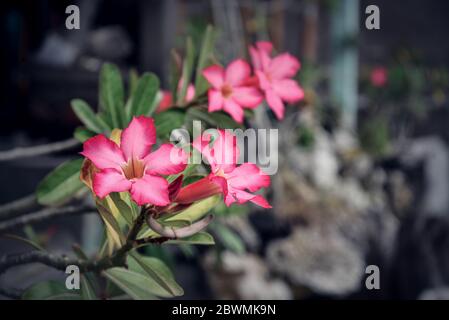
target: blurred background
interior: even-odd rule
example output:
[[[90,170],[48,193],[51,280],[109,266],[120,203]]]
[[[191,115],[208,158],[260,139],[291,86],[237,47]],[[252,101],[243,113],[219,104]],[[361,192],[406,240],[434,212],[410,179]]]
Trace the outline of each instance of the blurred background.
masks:
[[[279,171],[273,178],[268,198],[274,208],[268,212],[252,207],[217,208],[218,221],[211,229],[217,240],[217,247],[150,247],[148,254],[156,255],[168,262],[185,292],[185,298],[286,299],[410,299],[449,298],[449,102],[448,97],[449,81],[448,2],[444,0],[421,1],[353,0],[164,0],[128,0],[32,1],[17,0],[0,2],[0,33],[3,43],[0,53],[1,80],[0,109],[0,204],[19,199],[37,209],[31,196],[40,180],[60,162],[74,157],[80,146],[52,155],[40,155],[19,159],[3,157],[2,150],[70,140],[79,123],[70,107],[70,99],[81,98],[97,106],[98,74],[103,61],[115,62],[126,75],[132,70],[155,72],[167,88],[170,50],[176,48],[183,53],[186,35],[190,35],[197,46],[208,23],[218,30],[216,56],[225,63],[238,57],[247,57],[247,46],[258,40],[271,40],[279,52],[287,51],[299,58],[302,65],[298,78],[306,93],[304,102],[289,106],[285,121],[277,123],[270,114],[254,119],[254,126],[279,128]],[[8,229],[8,233],[23,234],[44,244],[53,252],[69,252],[73,242],[81,243],[88,253],[95,249],[96,215],[70,215],[30,226]],[[39,279],[64,278],[63,274],[38,265],[14,269],[1,279],[1,283],[24,288]],[[67,30],[65,8],[72,3],[80,7],[81,26],[80,30]],[[377,265],[380,271],[380,290],[368,290],[365,285],[368,265]],[[380,29],[368,30],[365,25],[368,5],[377,5],[380,11]],[[0,254],[26,251],[26,247],[10,239],[1,238]],[[0,206],[0,231],[9,216],[5,206]]]

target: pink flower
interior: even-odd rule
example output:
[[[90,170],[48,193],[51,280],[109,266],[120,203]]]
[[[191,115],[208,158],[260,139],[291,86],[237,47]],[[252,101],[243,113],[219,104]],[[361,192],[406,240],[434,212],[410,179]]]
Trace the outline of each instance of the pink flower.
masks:
[[[121,192],[130,191],[132,199],[139,205],[150,204],[161,206],[169,204],[168,182],[161,176],[175,174],[184,171],[188,157],[182,149],[178,149],[170,144],[162,144],[158,150],[151,152],[152,147],[156,141],[156,132],[153,119],[145,116],[134,117],[127,128],[122,131],[120,146],[103,135],[97,135],[84,142],[82,155],[89,159],[99,171],[93,176],[93,191],[98,197],[103,198],[112,192]]]
[[[370,76],[371,84],[376,87],[384,87],[386,84],[388,80],[388,72],[386,68],[382,67],[377,67],[373,69]]]
[[[208,92],[209,108],[209,112],[213,112],[223,110],[231,115],[235,122],[242,123],[244,114],[243,108],[255,108],[262,102],[263,98],[255,86],[247,86],[246,81],[251,76],[251,70],[249,64],[241,58],[230,63],[226,70],[223,67],[216,65],[211,66],[203,70],[203,75],[211,85],[212,87]]]
[[[156,114],[164,111],[170,108],[173,104],[173,98],[171,92],[167,90],[161,90],[162,98],[156,110]],[[185,102],[189,102],[192,101],[195,96],[195,88],[193,84],[189,84],[187,88],[185,99]],[[178,84],[178,89],[177,87],[178,94],[181,90],[182,86],[182,79],[181,79]]]
[[[223,130],[218,130],[212,147],[210,146],[211,138],[211,134],[205,137],[196,139],[193,144],[195,148],[199,150],[209,163],[212,171],[208,176],[181,189],[174,201],[178,203],[190,203],[220,193],[224,194],[225,205],[229,206],[235,202],[240,204],[250,201],[264,208],[271,208],[267,200],[260,195],[255,195],[249,192],[255,192],[270,185],[270,177],[261,171],[259,167],[251,163],[244,163],[239,166],[236,165],[239,154],[236,137],[227,131]]]
[[[302,89],[295,80],[291,79],[297,73],[300,68],[300,63],[295,57],[287,53],[283,53],[271,58],[272,46],[271,42],[257,42],[255,47],[250,46],[249,50],[255,72],[259,82],[259,87],[264,93],[268,104],[275,114],[278,119],[283,119],[285,110],[283,101],[291,103],[299,101],[304,98],[304,93]]]

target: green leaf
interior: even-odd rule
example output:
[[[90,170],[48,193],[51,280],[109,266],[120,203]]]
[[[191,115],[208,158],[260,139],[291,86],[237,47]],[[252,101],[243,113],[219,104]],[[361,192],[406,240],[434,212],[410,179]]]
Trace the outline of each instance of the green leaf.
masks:
[[[64,284],[56,281],[47,281],[35,284],[28,288],[22,295],[22,299],[27,300],[78,300],[81,298],[79,294],[77,294],[72,291],[67,289]]]
[[[229,228],[221,224],[216,223],[212,225],[213,229],[214,230],[221,241],[224,247],[236,253],[241,254],[245,252],[245,247],[243,242],[239,236]]]
[[[120,71],[117,66],[109,63],[105,63],[102,68],[100,74],[100,105],[107,113],[114,128],[123,128],[126,124],[126,118],[124,106],[124,90],[123,83]]]
[[[135,271],[139,271],[139,270],[150,277],[156,282],[164,289],[173,296],[181,296],[185,293],[183,290],[175,280],[173,275],[169,268],[165,264],[164,262],[159,259],[152,257],[147,257],[139,255],[137,252],[131,252],[128,258],[128,265],[130,269]]]
[[[185,113],[183,110],[175,109],[169,109],[169,110],[159,113],[154,116],[154,119],[158,137],[163,140],[168,140],[172,131],[182,127],[184,123]]]
[[[153,103],[159,90],[159,79],[155,74],[151,73],[144,73],[138,82],[137,87],[132,97],[130,111],[130,117],[135,116],[143,115],[148,116],[152,115],[157,105]]]
[[[82,143],[83,143],[90,138],[96,135],[95,133],[89,130],[84,127],[77,127],[74,132],[74,137],[79,141]]]
[[[41,251],[45,251],[45,249],[40,245],[36,242],[30,239],[24,238],[16,235],[10,234],[5,234],[4,237],[10,239],[19,241],[23,242],[37,250]]]
[[[92,286],[89,281],[85,275],[81,275],[81,284],[80,282],[81,290],[81,296],[83,299],[84,300],[95,300],[97,299],[96,294]]]
[[[170,53],[170,65],[169,72],[170,70],[169,77],[170,91],[172,95],[173,101],[177,101],[179,81],[181,77],[181,58],[176,50],[172,49]]]
[[[167,222],[175,220],[183,220],[188,221],[191,223],[200,219],[205,216],[208,212],[218,204],[221,198],[221,195],[215,195],[194,203],[186,209],[182,211],[176,213],[166,218],[163,218],[162,222]]]
[[[113,248],[120,247],[125,241],[124,236],[117,221],[114,217],[112,213],[104,206],[100,203],[97,202],[97,207],[101,217],[105,224],[106,228],[106,232],[108,240],[109,250],[112,252]]]
[[[101,273],[105,276],[126,293],[132,298],[136,300],[144,300],[155,299],[155,296],[165,297],[167,298],[173,296],[164,289],[160,287],[160,285],[151,278],[138,272],[129,270],[121,267],[115,267],[104,271]]]
[[[97,117],[95,113],[92,109],[84,100],[79,99],[75,99],[71,101],[72,108],[74,112],[80,120],[86,127],[88,129],[96,133],[100,133],[104,132],[108,130],[108,126],[104,121]]]
[[[234,121],[231,117],[226,114],[222,112],[215,112],[209,113],[206,109],[196,108],[189,108],[186,115],[186,122],[191,122],[194,120],[201,120],[205,122],[209,127],[231,129],[243,128],[244,126]]]
[[[139,75],[137,71],[135,69],[131,69],[129,73],[129,90],[128,95],[129,93],[129,97],[132,97],[134,94],[136,90],[139,79]]]
[[[110,196],[112,200],[116,206],[120,214],[124,219],[127,225],[130,226],[132,225],[134,219],[134,215],[131,207],[121,198],[119,193],[111,193]]]
[[[213,27],[210,25],[208,25],[204,34],[204,35],[200,52],[196,71],[195,86],[195,92],[196,98],[206,92],[208,87],[208,83],[206,79],[202,76],[202,70],[210,64],[211,56],[213,52],[214,44],[214,36]]]
[[[205,232],[199,232],[189,237],[173,240],[169,240],[164,244],[183,244],[202,245],[214,245],[215,243],[214,238],[209,233]]]
[[[76,159],[64,163],[59,166],[44,178],[37,188],[36,194],[38,202],[43,205],[58,205],[69,199],[84,186],[79,177],[83,159]]]
[[[186,42],[186,57],[183,62],[182,73],[181,80],[182,78],[182,84],[181,89],[177,98],[178,106],[184,103],[185,98],[192,74],[195,57],[195,52],[192,40],[189,36]]]

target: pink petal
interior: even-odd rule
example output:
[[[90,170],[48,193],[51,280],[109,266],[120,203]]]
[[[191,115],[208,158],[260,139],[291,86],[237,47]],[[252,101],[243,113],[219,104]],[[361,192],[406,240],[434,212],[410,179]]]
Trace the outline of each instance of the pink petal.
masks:
[[[222,192],[226,197],[228,193],[228,188],[227,181],[225,178],[221,176],[217,176],[213,174],[210,174],[209,177],[210,181],[220,186]]]
[[[164,206],[170,204],[168,189],[168,182],[164,178],[145,174],[142,178],[133,183],[131,189],[131,195],[133,200],[139,205],[149,204],[153,204],[159,206]]]
[[[267,41],[259,41],[256,43],[256,47],[261,51],[263,51],[267,53],[267,54],[271,54],[273,48],[273,44],[271,42]]]
[[[298,71],[300,67],[300,64],[297,58],[287,53],[284,53],[279,55],[272,59],[270,64],[269,71],[273,78],[277,79],[288,78],[295,76]]]
[[[238,86],[242,84],[250,75],[251,71],[250,67],[248,63],[242,59],[237,59],[230,63],[227,68],[225,72],[225,82],[233,86]]]
[[[272,86],[274,91],[279,95],[281,99],[286,101],[292,103],[302,100],[304,97],[304,92],[295,80],[289,79],[284,79],[280,80],[276,80],[272,81]]]
[[[254,164],[250,163],[244,163],[233,170],[229,175],[228,181],[230,185],[234,188],[244,190],[242,189],[247,189],[252,192],[258,191],[260,188],[264,188],[270,186],[270,177],[261,171],[259,167]]]
[[[271,207],[267,201],[262,196],[258,195],[254,195],[245,191],[239,190],[235,189],[237,190],[233,190],[233,195],[237,200],[240,204],[250,201],[264,208],[271,208]]]
[[[144,160],[146,167],[146,172],[152,175],[165,175],[176,174],[181,172],[185,169],[187,162],[187,156],[183,149],[177,148],[170,144],[162,144],[159,149],[153,152],[146,156]]]
[[[249,51],[253,67],[256,70],[261,70],[262,66],[261,60],[260,58],[259,51],[255,48],[251,46],[249,47]]]
[[[233,87],[232,99],[238,104],[245,107],[254,108],[261,104],[262,100],[263,102],[263,97],[259,90],[258,90],[254,87],[235,87],[234,89]]]
[[[202,134],[194,140],[192,144],[194,148],[198,150],[211,166],[212,170],[216,169],[215,165],[215,161],[212,154],[212,150],[210,147],[211,135],[206,134]]]
[[[151,117],[140,116],[138,117],[134,117],[128,127],[124,129],[121,135],[121,148],[125,156],[127,161],[130,159],[142,159],[150,152],[151,148],[156,142],[156,130],[154,125],[154,121]]]
[[[170,92],[166,90],[161,90],[162,96],[162,98],[157,108],[156,113],[158,113],[167,110],[173,103],[172,95],[171,92]]]
[[[120,171],[122,165],[126,163],[125,158],[122,152],[118,146],[112,141],[107,138],[103,135],[98,135],[91,138],[84,142],[82,155],[91,160],[98,169],[113,168]]]
[[[223,98],[221,92],[221,91],[213,89],[209,89],[208,93],[208,97],[209,103],[208,110],[209,112],[213,112],[221,110],[223,106]]]
[[[112,192],[123,192],[129,190],[132,184],[129,180],[128,181],[122,173],[114,169],[104,169],[94,175],[93,184],[93,191],[98,197],[103,198]]]
[[[187,90],[185,98],[186,102],[188,102],[192,101],[195,95],[195,86],[194,88],[193,84],[189,84],[187,88]]]
[[[239,151],[237,144],[237,138],[227,130],[218,130],[218,137],[214,140],[211,154],[216,165],[223,169],[226,173],[233,170],[240,156]]]
[[[231,116],[235,121],[239,123],[243,123],[244,112],[243,111],[242,107],[233,100],[231,99],[226,99],[224,103],[224,111],[225,111],[231,115]]]
[[[259,86],[261,90],[267,90],[271,89],[271,83],[268,79],[266,74],[262,71],[258,71],[260,70],[256,71],[256,75],[257,77],[259,82]]]
[[[266,99],[268,104],[275,114],[278,119],[281,120],[283,119],[285,110],[284,105],[280,97],[272,90],[268,90],[264,92],[266,93]]]
[[[224,71],[223,67],[217,65],[213,65],[204,69],[202,72],[203,75],[210,84],[216,89],[220,89],[223,84],[224,80]]]

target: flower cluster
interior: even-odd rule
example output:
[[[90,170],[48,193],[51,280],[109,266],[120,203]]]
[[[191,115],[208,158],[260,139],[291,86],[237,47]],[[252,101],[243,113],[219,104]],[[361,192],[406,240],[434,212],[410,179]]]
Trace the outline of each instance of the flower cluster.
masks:
[[[251,66],[245,60],[239,59],[233,61],[225,68],[218,65],[213,65],[203,70],[203,75],[211,85],[211,87],[208,92],[208,98],[209,102],[208,107],[209,112],[222,110],[230,114],[233,119],[239,123],[243,123],[244,109],[246,108],[253,109],[259,106],[264,98],[279,120],[284,118],[284,102],[294,103],[303,99],[304,93],[302,89],[295,80],[291,79],[298,71],[300,67],[299,61],[294,57],[286,52],[273,57],[271,55],[273,48],[272,44],[268,42],[257,42],[255,46],[250,46],[249,50],[254,74],[252,74]]]
[[[139,205],[167,206],[173,202],[184,205],[189,204],[216,194],[223,194],[226,206],[236,202],[241,204],[250,201],[264,208],[270,208],[268,202],[261,196],[250,193],[269,186],[270,182],[269,176],[263,173],[255,164],[247,163],[237,166],[239,154],[236,137],[227,131],[219,130],[212,144],[211,134],[194,140],[193,147],[200,151],[210,166],[211,172],[208,176],[181,189],[180,180],[176,179],[176,186],[167,182],[166,176],[181,173],[186,167],[189,156],[183,149],[177,148],[170,144],[163,144],[155,151],[151,150],[156,141],[156,130],[152,118],[141,116],[132,119],[128,127],[121,132],[120,144],[102,135],[95,136],[85,142],[81,154],[91,161],[95,167],[92,186],[93,191],[100,199],[113,192],[130,192],[131,198]],[[175,186],[177,190],[173,193]]]

